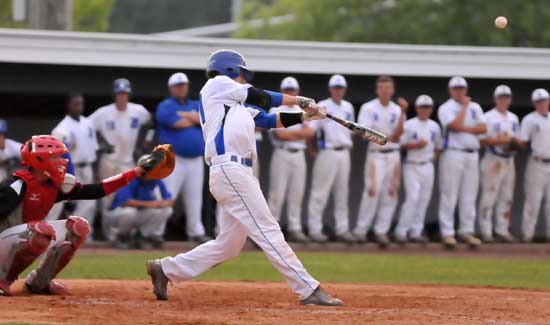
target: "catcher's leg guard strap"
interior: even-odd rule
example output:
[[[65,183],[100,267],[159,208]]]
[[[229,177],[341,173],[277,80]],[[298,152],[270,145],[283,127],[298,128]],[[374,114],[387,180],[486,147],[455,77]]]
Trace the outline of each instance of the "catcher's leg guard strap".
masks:
[[[10,283],[16,280],[21,272],[22,272],[29,266],[42,254],[46,251],[52,239],[55,239],[55,231],[53,227],[43,220],[39,222],[32,222],[27,225],[27,229],[23,232],[14,236],[10,251],[0,267],[0,278]],[[9,237],[3,240],[10,240]]]
[[[66,221],[67,234],[65,240],[57,243],[52,246],[36,270],[27,279],[26,283],[33,292],[41,292],[47,290],[50,282],[69,262],[78,248],[84,243],[91,229],[87,221],[81,217],[71,216]]]

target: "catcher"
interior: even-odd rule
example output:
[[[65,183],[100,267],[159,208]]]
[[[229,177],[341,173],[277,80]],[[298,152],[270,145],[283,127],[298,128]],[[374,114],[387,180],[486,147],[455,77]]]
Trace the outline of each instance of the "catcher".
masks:
[[[137,177],[144,175],[150,178],[163,178],[172,172],[174,164],[174,157],[170,145],[157,146],[146,159],[142,159],[135,168],[101,181],[99,184],[79,184],[73,175],[66,174],[68,160],[61,157],[69,151],[62,142],[53,136],[45,135],[34,136],[21,147],[22,164],[29,168],[17,171],[0,183],[0,295],[11,296],[10,286],[26,268],[30,266],[41,254],[46,253],[38,268],[31,272],[24,282],[31,294],[62,294],[68,290],[64,285],[53,279],[70,261],[79,247],[84,243],[90,231],[90,226],[84,218],[77,216],[71,216],[66,220],[47,222],[44,219],[55,202],[66,200],[86,200],[97,199],[110,194],[125,186]]]

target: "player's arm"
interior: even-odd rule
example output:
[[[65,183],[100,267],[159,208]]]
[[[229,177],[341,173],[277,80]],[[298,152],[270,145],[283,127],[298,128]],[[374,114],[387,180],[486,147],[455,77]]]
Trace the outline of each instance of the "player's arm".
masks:
[[[398,104],[402,110],[397,123],[397,126],[393,133],[389,138],[388,136],[388,140],[392,142],[399,142],[399,140],[404,130],[404,122],[406,118],[406,115],[408,107],[408,103],[404,98],[400,97],[398,99]]]
[[[0,221],[10,215],[20,204],[23,198],[25,193],[26,187],[25,183],[21,180],[13,176],[9,176],[0,183]]]
[[[466,115],[467,110],[471,100],[470,97],[465,97],[461,104],[462,104],[461,108],[459,112],[456,116],[451,122],[447,124],[447,128],[452,131],[457,132],[465,132],[464,123],[464,122]]]
[[[491,146],[509,144],[512,139],[512,138],[509,134],[505,133],[500,133],[493,137],[488,137],[480,140],[480,143],[484,146]]]

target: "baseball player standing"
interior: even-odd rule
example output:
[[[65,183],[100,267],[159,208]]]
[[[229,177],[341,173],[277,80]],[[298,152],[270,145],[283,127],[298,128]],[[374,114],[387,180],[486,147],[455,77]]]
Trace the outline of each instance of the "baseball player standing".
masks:
[[[18,142],[11,139],[7,138],[8,127],[8,123],[4,120],[0,118],[0,181],[7,177],[12,170],[19,165],[21,158],[20,153],[20,149],[22,144]]]
[[[269,206],[275,218],[280,221],[284,202],[287,201],[288,235],[288,240],[291,241],[305,243],[309,241],[302,231],[301,214],[301,210],[306,181],[306,162],[305,158],[306,140],[314,137],[314,131],[305,122],[285,129],[275,129],[271,131],[271,139],[275,149],[272,156],[270,169]],[[292,77],[287,77],[282,80],[280,88],[282,93],[292,96],[298,96],[299,92],[299,85],[297,80]],[[302,111],[298,105],[282,106],[271,108],[270,113],[275,114],[279,112],[286,112],[301,113]]]
[[[82,115],[84,110],[84,97],[80,94],[69,94],[66,105],[67,115],[52,131],[52,135],[59,139],[66,145],[69,150],[74,168],[74,176],[85,183],[93,183],[94,179],[92,165],[96,159],[96,153],[98,146],[95,131],[91,121]],[[81,200],[76,202],[74,214],[84,217],[90,225],[94,225],[96,201],[92,200]],[[91,234],[88,238],[92,238]]]
[[[201,218],[201,213],[203,197],[204,165],[204,142],[200,126],[198,101],[187,98],[189,90],[189,81],[187,75],[181,72],[173,74],[168,81],[168,85],[171,97],[166,99],[159,104],[156,112],[157,130],[160,142],[173,145],[176,156],[176,162],[175,171],[165,179],[166,186],[175,199],[181,194],[183,198],[186,218],[186,228],[189,239],[202,243],[211,239],[205,235],[205,230]]]
[[[479,137],[487,131],[482,109],[479,104],[473,102],[467,95],[468,85],[465,79],[457,76],[450,79],[448,86],[451,98],[439,107],[438,117],[443,129],[444,139],[439,171],[440,189],[439,212],[440,229],[444,245],[448,248],[454,248],[456,244],[454,225],[454,216],[457,203],[459,207],[459,226],[458,233],[459,239],[472,247],[480,246],[481,242],[478,238],[474,237],[476,212],[476,201],[479,184],[479,161],[478,153],[480,146],[480,141]]]
[[[546,219],[546,233],[547,239],[550,234],[550,127],[550,117],[549,113],[550,97],[549,93],[544,89],[535,89],[532,94],[532,100],[535,110],[524,117],[521,123],[521,136],[524,148],[528,146],[530,150],[525,175],[525,198],[522,216],[522,242],[531,242],[534,236],[537,221],[542,201],[545,200],[544,215]]]
[[[239,53],[229,50],[221,50],[213,53],[208,59],[207,74],[209,79],[200,92],[200,117],[206,144],[205,159],[210,166],[210,190],[222,209],[220,232],[216,239],[203,244],[186,253],[147,262],[148,273],[151,275],[155,294],[159,300],[167,300],[167,284],[169,280],[177,282],[194,278],[214,266],[237,256],[241,250],[248,236],[262,249],[269,260],[283,275],[292,289],[300,298],[303,304],[339,306],[343,304],[341,300],[333,298],[321,289],[318,282],[307,272],[284,238],[279,225],[271,213],[260,188],[258,179],[253,176],[252,167],[257,158],[254,130],[256,126],[265,128],[288,127],[313,119],[324,118],[324,114],[313,100],[302,97],[296,97],[263,90],[254,87],[247,83],[253,75],[246,67],[244,59]],[[244,102],[267,109],[273,107],[298,105],[307,112],[301,113],[286,113],[266,114],[245,106]]]
[[[504,84],[495,88],[494,95],[495,107],[484,115],[487,126],[487,132],[482,138],[481,143],[486,149],[480,165],[481,189],[481,196],[478,210],[481,241],[486,242],[493,242],[495,239],[500,242],[512,242],[516,239],[509,232],[512,204],[515,182],[515,175],[514,152],[510,149],[511,141],[517,142],[520,137],[519,119],[516,115],[508,110],[512,100],[512,93],[510,88]],[[493,226],[493,212],[495,216],[495,221]]]
[[[398,243],[405,243],[409,241],[419,243],[427,243],[428,239],[422,234],[426,212],[431,197],[435,175],[433,162],[437,152],[441,147],[441,130],[439,125],[434,121],[430,119],[434,106],[432,98],[427,95],[420,95],[416,100],[415,104],[417,116],[404,122],[404,131],[399,142],[406,153],[403,163],[403,175],[405,194],[405,201],[401,208],[399,220],[395,230],[395,238]]]
[[[309,238],[315,242],[325,242],[329,239],[322,232],[323,225],[322,220],[324,210],[331,192],[334,196],[334,210],[335,232],[337,240],[349,243],[355,242],[355,238],[349,231],[349,221],[348,200],[350,171],[351,167],[350,152],[353,145],[351,132],[332,120],[325,119],[312,122],[311,125],[317,132],[319,152],[314,163],[312,178],[312,187],[308,209]],[[326,107],[328,113],[347,120],[354,121],[355,115],[353,105],[344,99],[347,88],[346,79],[340,75],[333,75],[328,82],[330,97],[318,103],[321,106]]]
[[[402,97],[398,99],[399,105],[391,100],[395,92],[394,80],[388,76],[379,76],[376,82],[376,98],[362,105],[358,119],[359,123],[380,131],[389,135],[387,144],[383,146],[373,143],[369,143],[365,168],[365,185],[358,213],[357,223],[353,233],[359,242],[365,242],[368,232],[374,220],[374,229],[375,239],[380,246],[384,248],[390,244],[388,233],[397,204],[400,184],[400,149],[399,140],[403,132],[403,126],[406,115],[408,104]]]
[[[98,170],[99,178],[102,179],[121,172],[129,168],[134,165],[134,160],[133,155],[141,127],[149,123],[151,119],[151,115],[146,108],[141,105],[129,102],[129,97],[132,92],[131,83],[126,79],[122,78],[114,81],[113,90],[115,97],[115,102],[97,109],[89,118],[101,139],[106,142],[109,147],[113,148],[112,153],[104,153],[101,157]],[[115,235],[111,226],[103,220],[103,231],[108,240],[114,241]],[[112,200],[113,196],[111,195],[102,200],[103,212],[107,210]]]

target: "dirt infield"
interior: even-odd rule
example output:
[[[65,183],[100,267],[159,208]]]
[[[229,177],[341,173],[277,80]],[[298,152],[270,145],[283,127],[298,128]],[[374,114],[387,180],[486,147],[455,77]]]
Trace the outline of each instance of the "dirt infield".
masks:
[[[340,284],[329,284],[324,287],[346,301],[346,308],[301,307],[284,283],[210,282],[192,282],[170,287],[170,302],[160,302],[153,299],[148,281],[84,280],[66,280],[72,291],[69,296],[30,296],[23,291],[21,281],[14,286],[16,297],[0,297],[0,324],[10,322],[41,324],[282,324],[360,324],[364,323],[421,324],[546,324],[550,323],[550,292],[510,289],[440,286]]]

